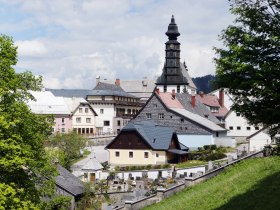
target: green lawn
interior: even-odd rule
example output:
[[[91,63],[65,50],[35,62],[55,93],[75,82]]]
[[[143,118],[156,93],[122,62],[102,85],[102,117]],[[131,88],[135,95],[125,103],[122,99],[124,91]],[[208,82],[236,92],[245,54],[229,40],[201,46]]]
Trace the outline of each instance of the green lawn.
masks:
[[[162,201],[163,202],[144,208],[147,210],[159,209],[188,210],[200,210],[216,209],[221,210],[252,209],[269,210],[280,209],[280,157],[272,157],[270,158],[261,158],[246,160],[234,166],[229,167],[225,172],[203,183],[198,184]]]
[[[188,160],[188,161],[180,163],[175,165],[176,168],[184,168],[196,166],[205,165],[207,164],[207,162],[198,160]]]

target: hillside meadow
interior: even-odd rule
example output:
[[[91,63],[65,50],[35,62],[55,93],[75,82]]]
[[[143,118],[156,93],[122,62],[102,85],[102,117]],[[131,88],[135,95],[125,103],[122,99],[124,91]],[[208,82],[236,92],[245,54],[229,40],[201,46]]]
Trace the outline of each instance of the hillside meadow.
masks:
[[[143,208],[146,210],[170,209],[177,210],[206,210],[210,209],[223,210],[250,209],[250,210],[257,209],[265,210],[280,209],[280,157],[270,157],[268,158],[258,158],[246,160],[228,168],[221,174],[207,181],[186,189],[179,193],[166,199],[159,203]]]

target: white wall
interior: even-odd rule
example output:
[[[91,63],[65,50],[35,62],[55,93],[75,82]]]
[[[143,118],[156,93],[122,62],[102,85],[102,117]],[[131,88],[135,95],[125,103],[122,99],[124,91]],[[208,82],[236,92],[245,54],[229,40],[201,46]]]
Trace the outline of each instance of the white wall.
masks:
[[[173,89],[174,91],[175,89],[176,94],[177,92],[177,85],[168,85],[167,88],[167,92],[171,93]],[[192,87],[186,85],[186,88],[189,94],[196,94],[195,91],[195,89],[191,88]],[[158,84],[157,89],[158,87],[160,92],[164,92],[164,87],[163,85],[159,85]],[[184,88],[184,85],[180,85],[180,93],[182,93]]]
[[[92,104],[92,106],[97,114],[95,126],[98,128],[102,128],[103,132],[105,133],[109,132],[113,132],[113,118],[115,115],[114,105],[112,104]],[[110,125],[108,126],[104,126],[104,121],[109,121],[110,123]],[[103,115],[101,112],[102,108],[103,110]]]
[[[227,135],[229,136],[236,137],[247,137],[258,131],[258,130],[262,128],[261,126],[256,126],[248,124],[248,122],[244,117],[240,116],[242,115],[238,116],[235,111],[231,111],[228,115],[225,120],[225,126],[228,131]],[[255,128],[258,127],[258,129]]]
[[[232,148],[236,147],[236,139],[233,137],[222,137],[220,138],[215,138],[214,142],[216,146],[217,144],[218,148],[219,146],[224,147],[234,147]]]
[[[261,132],[257,134],[249,139],[249,151],[259,151],[263,149],[265,145],[271,144],[271,139],[270,135],[269,135],[265,132],[261,131]]]

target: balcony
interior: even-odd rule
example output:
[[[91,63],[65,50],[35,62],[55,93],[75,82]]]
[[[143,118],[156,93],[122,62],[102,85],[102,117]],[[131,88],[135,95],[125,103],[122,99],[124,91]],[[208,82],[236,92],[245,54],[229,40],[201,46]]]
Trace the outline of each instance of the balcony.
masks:
[[[117,112],[116,115],[116,117],[127,118],[127,119],[130,118],[128,119],[134,118],[134,116],[138,113],[131,114],[127,114],[119,112]]]

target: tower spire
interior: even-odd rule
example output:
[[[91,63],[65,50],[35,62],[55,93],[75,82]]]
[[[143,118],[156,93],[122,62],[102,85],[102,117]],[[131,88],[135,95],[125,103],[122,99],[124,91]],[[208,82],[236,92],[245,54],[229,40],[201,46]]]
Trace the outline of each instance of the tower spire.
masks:
[[[175,19],[173,14],[171,20],[171,21],[168,27],[168,29],[166,33],[164,33],[168,36],[169,40],[177,40],[177,37],[181,35],[180,34],[178,30],[177,24],[175,23]]]

